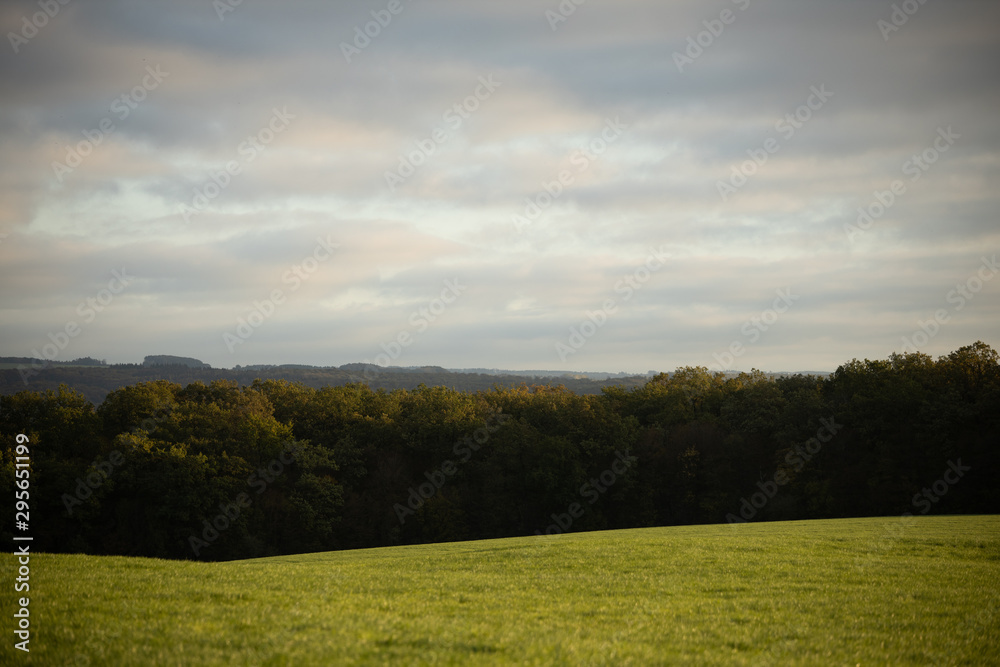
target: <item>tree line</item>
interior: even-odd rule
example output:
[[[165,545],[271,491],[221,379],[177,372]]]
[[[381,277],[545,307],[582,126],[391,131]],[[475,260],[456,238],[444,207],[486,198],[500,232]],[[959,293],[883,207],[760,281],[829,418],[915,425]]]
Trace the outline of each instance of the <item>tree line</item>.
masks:
[[[237,367],[230,369],[185,365],[135,364],[88,365],[80,364],[47,364],[40,360],[9,357],[0,359],[0,395],[9,395],[26,389],[35,391],[56,390],[64,384],[80,392],[95,405],[101,403],[109,393],[122,386],[163,379],[184,385],[200,382],[208,384],[216,380],[230,380],[246,386],[256,379],[286,380],[317,389],[360,382],[374,389],[413,389],[421,385],[449,387],[461,391],[489,390],[496,385],[510,387],[538,383],[550,384],[554,380],[576,393],[598,394],[606,387],[618,385],[637,388],[649,380],[647,375],[602,380],[574,377],[536,379],[532,376],[496,375],[481,373],[450,372],[440,367],[408,369],[367,364],[346,364],[340,367],[298,367],[290,365],[262,367]]]
[[[1000,364],[995,350],[979,341],[935,360],[922,353],[894,354],[884,360],[852,360],[827,377],[801,376],[771,377],[757,370],[734,377],[693,366],[653,377],[640,387],[607,387],[599,394],[578,394],[561,387],[523,385],[470,392],[427,386],[389,391],[358,383],[316,388],[285,380],[257,379],[244,386],[228,379],[182,385],[161,378],[112,390],[97,407],[68,387],[0,396],[0,436],[3,471],[0,492],[10,499],[15,492],[15,436],[25,434],[31,443],[31,528],[38,550],[213,560],[351,548],[643,526],[933,513],[1000,513]],[[0,539],[10,539],[14,523],[13,504],[8,502]]]

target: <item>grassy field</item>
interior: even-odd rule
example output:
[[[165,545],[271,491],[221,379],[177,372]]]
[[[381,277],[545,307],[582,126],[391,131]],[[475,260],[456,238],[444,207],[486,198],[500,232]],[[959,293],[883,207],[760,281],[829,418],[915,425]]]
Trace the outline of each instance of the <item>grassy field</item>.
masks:
[[[967,665],[1000,664],[1000,516],[980,517],[920,517],[905,525],[895,518],[656,528],[337,552],[211,564],[130,558],[39,554],[31,558],[31,654],[13,650],[11,587],[3,597],[4,638],[0,658],[3,665],[352,664],[486,664]],[[14,580],[13,557],[3,558],[4,581]]]

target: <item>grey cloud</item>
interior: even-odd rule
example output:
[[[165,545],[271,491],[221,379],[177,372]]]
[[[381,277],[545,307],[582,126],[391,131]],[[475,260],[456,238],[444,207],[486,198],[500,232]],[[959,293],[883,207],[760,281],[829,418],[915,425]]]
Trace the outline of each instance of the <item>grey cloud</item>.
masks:
[[[779,369],[828,368],[851,357],[887,355],[976,268],[980,255],[997,247],[998,51],[996,6],[983,2],[928,3],[886,42],[875,23],[890,13],[892,3],[752,1],[745,12],[732,3],[587,2],[552,32],[544,13],[558,3],[404,1],[402,12],[348,64],[340,48],[382,3],[244,2],[220,22],[210,2],[187,0],[175,3],[71,3],[18,53],[0,56],[4,102],[0,117],[0,298],[7,314],[0,330],[11,354],[22,355],[71,318],[78,302],[99,290],[112,267],[135,266],[138,279],[67,353],[108,357],[105,338],[126,361],[167,348],[214,363],[344,363],[374,356],[446,277],[462,277],[470,291],[414,344],[401,364],[666,370],[685,363],[710,363],[780,286],[795,285],[802,300],[737,362]],[[344,247],[234,355],[221,343],[221,332],[273,289],[285,286],[280,277],[328,233]],[[617,280],[634,270],[649,245],[668,245],[673,257],[565,367],[558,364],[553,344],[613,292]],[[937,127],[952,125],[963,137],[853,244],[843,231],[915,154],[932,144]],[[492,73],[504,83],[392,194],[384,175],[442,124],[442,112],[472,93],[478,77]],[[510,222],[616,114],[631,127],[520,234]],[[822,83],[836,94],[727,200],[721,201],[716,186]],[[287,107],[297,119],[188,223],[180,212],[229,160],[240,160],[240,143],[265,127],[273,108]],[[992,281],[930,344],[934,354],[990,335],[1000,304]],[[672,57],[726,7],[737,19],[681,74]],[[109,116],[116,128],[60,185],[51,167]],[[123,119],[110,106],[158,64],[171,75]],[[5,35],[35,3],[19,0],[1,14]]]

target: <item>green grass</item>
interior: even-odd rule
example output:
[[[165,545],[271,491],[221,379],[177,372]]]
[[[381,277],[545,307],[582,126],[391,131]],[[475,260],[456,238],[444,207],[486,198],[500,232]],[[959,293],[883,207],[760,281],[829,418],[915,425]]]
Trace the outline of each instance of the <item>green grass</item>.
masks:
[[[2,664],[87,665],[493,664],[958,665],[1000,664],[1000,516],[981,517],[920,517],[905,527],[895,518],[656,528],[337,552],[212,564],[131,558],[41,554],[31,557],[31,654],[12,649],[13,594],[4,594]],[[12,557],[3,558],[5,582],[13,580]]]

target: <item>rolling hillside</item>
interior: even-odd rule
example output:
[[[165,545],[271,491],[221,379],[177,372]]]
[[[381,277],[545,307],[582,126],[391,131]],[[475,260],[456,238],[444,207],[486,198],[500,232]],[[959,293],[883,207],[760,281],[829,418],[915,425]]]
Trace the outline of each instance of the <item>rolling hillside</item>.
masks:
[[[347,551],[209,564],[132,558],[42,554],[31,557],[31,652],[16,652],[8,639],[0,649],[2,664],[121,665],[216,664],[225,665],[438,664],[971,665],[998,664],[1000,652],[1000,516],[855,519],[654,528]],[[12,618],[13,599],[4,595],[4,618]],[[12,558],[6,558],[3,576],[13,575]]]

